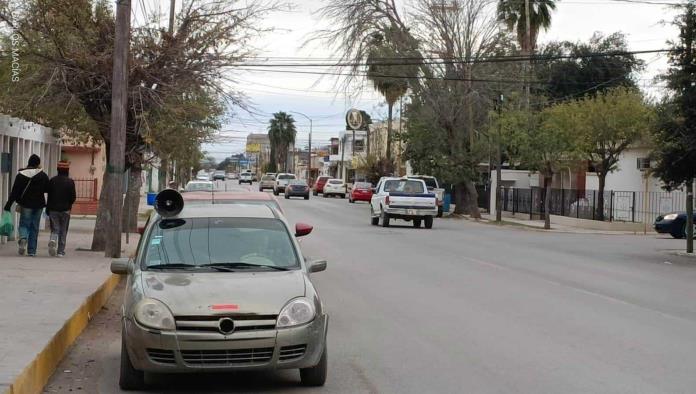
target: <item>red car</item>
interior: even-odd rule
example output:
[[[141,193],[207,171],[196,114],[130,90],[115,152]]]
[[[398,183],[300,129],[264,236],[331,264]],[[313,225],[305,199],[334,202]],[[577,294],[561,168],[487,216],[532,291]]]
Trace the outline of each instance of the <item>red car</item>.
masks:
[[[353,186],[349,195],[349,202],[353,203],[356,201],[365,201],[370,202],[373,194],[372,189],[372,184],[367,182],[356,182]]]
[[[320,193],[323,193],[324,186],[331,177],[329,176],[320,176],[316,181],[314,185],[313,191],[313,195],[316,196]]]

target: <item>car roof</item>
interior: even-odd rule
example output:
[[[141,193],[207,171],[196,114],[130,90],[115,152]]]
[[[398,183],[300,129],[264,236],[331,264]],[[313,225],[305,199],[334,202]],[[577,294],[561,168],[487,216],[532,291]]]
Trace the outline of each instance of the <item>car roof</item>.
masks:
[[[191,192],[187,192],[182,194],[184,201],[195,201],[216,199],[225,200],[248,200],[271,201],[275,199],[271,194],[263,192]]]
[[[187,186],[189,184],[212,184],[214,183],[210,181],[200,180],[194,180],[187,182]]]
[[[272,219],[278,217],[274,211],[269,207],[265,205],[241,204],[233,204],[225,205],[224,210],[218,205],[206,204],[194,205],[184,206],[183,210],[174,218],[263,218]]]

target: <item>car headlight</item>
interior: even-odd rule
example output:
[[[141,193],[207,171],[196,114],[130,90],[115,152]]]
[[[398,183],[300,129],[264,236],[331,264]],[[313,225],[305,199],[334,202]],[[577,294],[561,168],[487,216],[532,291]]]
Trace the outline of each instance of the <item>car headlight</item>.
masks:
[[[677,218],[678,214],[674,213],[672,214],[664,215],[663,220],[675,220]]]
[[[160,301],[153,299],[143,299],[136,305],[134,316],[138,323],[146,327],[162,330],[175,330],[175,325],[174,318],[172,314],[165,304]]]
[[[315,309],[313,304],[307,298],[297,298],[292,300],[283,307],[278,317],[277,328],[286,328],[301,325],[310,322],[315,316]]]

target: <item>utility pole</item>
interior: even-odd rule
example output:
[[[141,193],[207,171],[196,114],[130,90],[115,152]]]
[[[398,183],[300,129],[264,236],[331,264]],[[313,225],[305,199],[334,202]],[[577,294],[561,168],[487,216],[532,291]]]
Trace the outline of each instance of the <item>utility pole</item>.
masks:
[[[125,163],[125,151],[128,97],[128,63],[131,7],[130,0],[117,0],[117,7],[112,82],[111,122],[110,139],[110,153],[108,169],[109,183],[109,193],[106,236],[105,257],[120,258],[121,252],[121,239],[123,204],[123,178]]]
[[[497,153],[496,154],[496,191],[495,189],[496,197],[495,201],[496,203],[496,222],[502,222],[501,180],[502,175],[501,174],[502,159],[501,148],[502,126],[502,109],[504,101],[504,96],[501,92],[497,101],[498,119],[498,134],[496,144]]]
[[[173,34],[174,29],[175,11],[175,6],[176,0],[170,0],[170,6],[169,23],[168,30],[170,34]]]
[[[526,54],[529,58],[526,63],[524,80],[525,78],[525,85],[524,89],[526,110],[529,111],[530,107],[530,82],[531,62],[532,51],[531,38],[531,29],[530,22],[531,24],[530,9],[530,0],[525,0],[525,32]]]
[[[313,122],[311,118],[305,114],[300,112],[294,111],[290,111],[288,112],[303,116],[304,117],[308,120],[310,125],[309,130],[309,141],[307,159],[308,157],[307,172],[306,177],[308,184],[310,183],[311,165],[312,138],[312,126]]]
[[[693,209],[693,179],[691,179],[686,182],[686,189],[687,193],[686,198],[686,215],[687,219],[686,224],[686,231],[687,249],[687,253],[693,253],[694,249],[694,232]]]

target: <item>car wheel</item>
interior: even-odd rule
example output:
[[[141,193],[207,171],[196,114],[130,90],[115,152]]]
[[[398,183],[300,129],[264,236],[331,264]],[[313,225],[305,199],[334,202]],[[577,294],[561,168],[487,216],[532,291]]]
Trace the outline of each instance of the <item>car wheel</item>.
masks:
[[[686,238],[687,236],[687,224],[685,221],[684,224],[682,226],[681,233],[681,237],[678,238]],[[694,221],[694,227],[693,234],[694,232],[694,237],[696,237],[696,221]]]
[[[242,181],[238,181],[240,182],[237,184],[241,185],[242,183]]]
[[[329,196],[327,193],[323,193],[323,197],[326,198],[330,197]]]
[[[327,375],[327,349],[325,343],[324,350],[318,364],[313,367],[300,369],[300,374],[302,385],[307,386],[323,386],[325,383]]]
[[[315,189],[313,192],[314,197],[315,196],[319,195],[318,194],[318,193]]]
[[[259,188],[259,192],[263,192],[265,190],[263,188]]]
[[[413,219],[413,227],[418,228],[422,227],[421,226],[421,219]]]
[[[389,227],[390,223],[390,219],[388,214],[383,210],[382,209],[381,215],[382,227]]]
[[[123,390],[127,391],[136,390],[142,390],[146,387],[145,383],[144,372],[135,369],[132,364],[125,345],[125,340],[122,338],[121,354],[120,359],[120,368],[119,387]]]
[[[286,192],[285,197],[285,199],[289,199],[290,197]]]
[[[438,209],[437,217],[439,218],[443,217],[443,207],[441,206],[439,206]]]
[[[426,216],[424,220],[425,222],[425,228],[430,229],[432,228],[433,222],[433,216]]]
[[[352,199],[353,198],[349,196],[349,203],[353,203],[356,202]]]
[[[309,198],[309,194],[305,195],[304,198],[305,200],[309,200],[310,196]]]
[[[274,195],[276,196],[280,195],[279,194],[278,190],[274,189],[273,192]]]
[[[341,198],[344,199],[345,199],[346,195],[345,194],[341,194]]]

